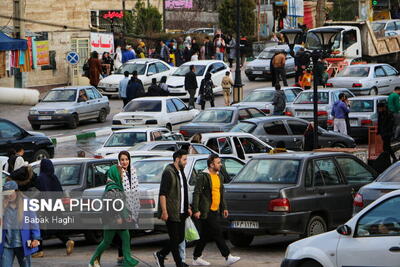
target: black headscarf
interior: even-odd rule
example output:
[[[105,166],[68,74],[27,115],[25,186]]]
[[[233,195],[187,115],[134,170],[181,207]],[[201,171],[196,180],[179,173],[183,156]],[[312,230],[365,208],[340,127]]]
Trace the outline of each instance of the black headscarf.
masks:
[[[63,191],[60,183],[56,175],[55,176],[54,166],[52,162],[48,159],[42,159],[40,165],[40,173],[37,179],[37,187],[40,191],[44,192],[45,191],[52,192],[59,191],[57,192]]]

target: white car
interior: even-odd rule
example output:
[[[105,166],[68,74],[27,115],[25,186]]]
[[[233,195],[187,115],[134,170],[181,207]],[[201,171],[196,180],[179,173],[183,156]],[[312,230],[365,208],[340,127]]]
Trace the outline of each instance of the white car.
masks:
[[[125,63],[117,70],[112,74],[101,80],[98,85],[98,90],[102,92],[102,94],[109,96],[115,95],[119,95],[119,83],[124,77],[124,72],[127,71],[131,74],[134,70],[138,72],[138,77],[142,82],[146,91],[151,84],[152,79],[156,78],[158,83],[162,76],[168,76],[177,69],[169,65],[163,61],[156,59],[146,59],[142,58],[138,59],[131,60]]]
[[[293,243],[286,250],[285,258],[282,263],[281,267],[332,267],[355,266],[375,266],[396,267],[400,266],[399,262],[400,242],[400,190],[396,190],[381,197],[362,210],[345,224],[337,228],[337,230],[310,237]]]
[[[110,154],[118,153],[123,150],[126,150],[141,142],[155,141],[166,140],[184,140],[183,136],[178,133],[173,133],[165,128],[133,128],[131,129],[126,129],[113,132],[107,139],[104,143],[101,148],[96,151],[96,157],[103,157]]]
[[[176,125],[191,121],[200,111],[196,109],[188,109],[188,108],[183,101],[176,97],[145,97],[134,99],[128,103],[120,113],[114,115],[112,125],[112,130],[136,127],[165,127],[171,131],[173,126]]]
[[[185,76],[189,71],[191,65],[194,65],[195,69],[195,73],[197,78],[198,89],[195,96],[196,97],[198,96],[199,90],[201,83],[205,76],[207,72],[211,72],[213,84],[216,86],[213,90],[214,93],[222,92],[222,88],[221,83],[224,76],[227,71],[230,71],[229,67],[222,61],[216,60],[201,60],[197,61],[193,61],[187,62],[180,66],[172,75],[167,78],[167,83],[170,95],[177,96],[184,99],[188,99],[189,95],[184,86]]]

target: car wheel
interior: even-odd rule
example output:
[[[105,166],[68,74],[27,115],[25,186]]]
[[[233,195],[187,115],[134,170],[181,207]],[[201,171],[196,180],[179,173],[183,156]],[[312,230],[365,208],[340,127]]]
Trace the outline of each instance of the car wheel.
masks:
[[[39,149],[39,150],[35,152],[33,157],[33,161],[38,161],[42,159],[46,159],[50,157],[49,153],[44,149]]]
[[[373,95],[378,95],[378,89],[375,87],[373,87],[370,91],[370,95],[375,96]]]
[[[98,116],[97,120],[99,123],[104,123],[106,121],[107,115],[106,110],[102,109],[99,114],[99,118]]]
[[[322,217],[318,216],[312,216],[309,221],[307,225],[306,231],[303,236],[304,237],[309,237],[315,235],[321,234],[327,231],[327,226],[325,221]]]
[[[98,244],[102,241],[103,237],[103,231],[101,230],[91,230],[84,233],[85,239],[88,243],[93,244]]]
[[[40,130],[41,125],[39,124],[31,124],[32,129],[35,130]]]
[[[334,148],[347,148],[347,147],[344,143],[338,142],[336,143],[335,143],[331,146]]]
[[[253,76],[248,76],[246,77],[250,80],[248,81],[255,81],[256,78]]]
[[[322,265],[317,262],[313,260],[308,260],[303,262],[298,266],[301,267],[323,267]]]
[[[74,114],[71,117],[69,124],[68,123],[69,128],[74,129],[76,129],[79,123],[79,120],[78,115]]]
[[[172,126],[169,122],[168,124],[167,122],[166,127],[168,130],[172,131]]]
[[[236,232],[229,232],[228,235],[228,237],[230,241],[234,246],[239,247],[248,247],[252,242],[254,238],[254,235],[252,235]]]

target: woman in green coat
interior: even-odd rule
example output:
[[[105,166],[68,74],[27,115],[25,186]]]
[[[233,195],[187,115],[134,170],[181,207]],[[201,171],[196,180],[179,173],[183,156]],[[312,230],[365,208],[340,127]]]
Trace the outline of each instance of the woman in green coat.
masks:
[[[130,165],[130,154],[126,151],[121,151],[118,156],[119,164],[111,167],[108,172],[108,177],[104,197],[106,199],[124,199],[124,209],[120,212],[116,214],[105,214],[104,218],[113,218],[112,221],[106,222],[105,225],[103,241],[100,243],[90,261],[89,267],[100,267],[100,259],[102,254],[111,244],[115,235],[118,234],[122,240],[123,266],[130,267],[136,266],[139,262],[131,257],[130,244],[130,235],[128,229],[124,229],[123,225],[129,224],[133,227],[137,228],[138,216],[140,206],[138,188],[138,180],[136,174],[136,170]]]

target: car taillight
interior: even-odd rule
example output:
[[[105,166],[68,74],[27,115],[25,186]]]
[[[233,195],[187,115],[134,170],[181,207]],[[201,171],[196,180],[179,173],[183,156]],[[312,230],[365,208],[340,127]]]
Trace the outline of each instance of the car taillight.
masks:
[[[362,208],[364,206],[363,199],[362,195],[359,193],[357,193],[354,198],[353,205],[356,207],[360,207]]]
[[[104,157],[101,155],[95,155],[94,158],[98,159],[102,159]]]
[[[327,120],[327,124],[331,126],[333,125],[333,120]]]
[[[352,87],[355,88],[363,87],[362,86],[362,84],[360,83],[353,83]]]
[[[280,198],[278,199],[274,199],[269,202],[268,207],[268,211],[277,212],[289,212],[290,210],[290,203],[288,199],[286,198]]]
[[[266,114],[269,114],[270,112],[270,110],[268,109],[262,109],[260,110]]]
[[[184,130],[181,130],[178,132],[184,136],[189,136],[189,133],[188,132]]]
[[[372,120],[361,120],[361,125],[366,126],[372,126],[373,124]]]
[[[293,113],[289,111],[287,111],[283,113],[287,116],[293,116]]]
[[[317,116],[327,116],[328,114],[328,112],[326,111],[318,111],[317,114]]]
[[[140,202],[141,208],[154,208],[155,206],[155,200],[153,199],[140,199]]]
[[[325,86],[328,87],[333,87],[333,84],[331,83],[326,83]]]

